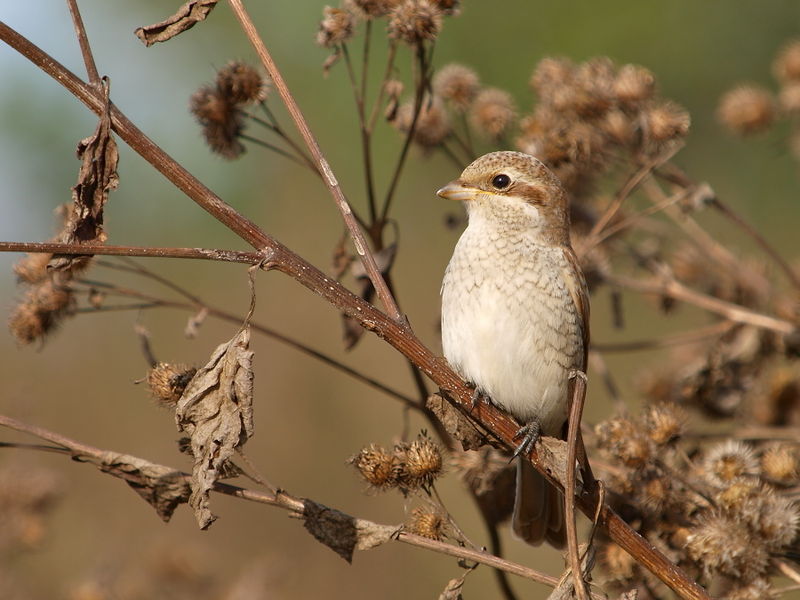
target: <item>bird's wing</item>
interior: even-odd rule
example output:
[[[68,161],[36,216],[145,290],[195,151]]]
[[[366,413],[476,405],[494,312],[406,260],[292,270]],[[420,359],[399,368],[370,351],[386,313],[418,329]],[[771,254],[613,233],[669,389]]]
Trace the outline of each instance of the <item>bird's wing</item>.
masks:
[[[583,363],[581,367],[585,372],[588,367],[587,363],[590,334],[589,324],[590,312],[589,296],[586,282],[580,265],[577,257],[571,246],[564,246],[563,251],[569,267],[564,268],[563,278],[567,286],[582,323],[583,349]]]

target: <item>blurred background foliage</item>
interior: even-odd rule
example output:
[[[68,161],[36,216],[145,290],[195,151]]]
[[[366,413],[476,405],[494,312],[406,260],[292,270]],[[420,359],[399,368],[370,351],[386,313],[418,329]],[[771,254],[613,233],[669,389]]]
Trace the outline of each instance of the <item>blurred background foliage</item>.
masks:
[[[522,112],[532,103],[527,81],[537,60],[560,54],[578,60],[600,55],[644,65],[655,73],[662,95],[684,105],[693,117],[687,145],[674,160],[695,180],[708,182],[718,194],[741,212],[787,256],[797,255],[799,165],[787,151],[785,123],[754,139],[742,141],[722,130],[714,115],[719,96],[736,82],[751,81],[775,88],[769,66],[779,46],[800,33],[800,4],[792,0],[764,2],[678,1],[659,3],[500,1],[463,3],[461,16],[447,19],[433,58],[437,66],[455,61],[475,67],[484,84],[509,89]],[[453,560],[395,544],[357,555],[349,567],[280,511],[214,497],[220,520],[207,532],[199,532],[189,511],[181,508],[168,526],[121,483],[55,455],[3,449],[0,468],[44,469],[60,492],[57,507],[40,532],[30,533],[30,551],[13,554],[4,575],[6,589],[22,598],[90,598],[95,583],[114,579],[126,597],[143,597],[147,577],[169,598],[173,579],[187,578],[201,589],[219,590],[214,597],[233,597],[232,581],[269,589],[269,597],[393,598],[434,597],[459,570]],[[111,98],[143,131],[223,198],[291,248],[327,271],[342,229],[337,211],[320,182],[285,159],[252,146],[240,160],[227,162],[209,153],[186,106],[191,93],[231,58],[252,59],[252,52],[224,2],[203,23],[168,43],[146,49],[133,34],[133,28],[161,20],[172,7],[152,0],[134,3],[82,2],[81,7],[100,72],[111,77]],[[182,336],[188,314],[164,310],[141,314],[105,312],[72,318],[41,347],[19,348],[9,334],[0,335],[0,411],[92,444],[189,469],[189,461],[175,452],[173,416],[156,407],[142,386],[133,385],[147,370],[132,328],[138,320],[150,330],[158,359],[202,364],[213,347],[236,331],[232,325],[208,320],[193,341]],[[378,522],[401,523],[404,507],[400,498],[368,496],[344,460],[368,442],[390,443],[403,429],[403,409],[399,404],[290,349],[256,335],[256,435],[247,450],[266,478],[294,493]],[[0,90],[0,240],[45,241],[55,231],[54,207],[69,200],[76,176],[75,143],[93,132],[97,119],[53,81],[4,45],[0,50],[3,84]],[[354,104],[342,63],[323,79],[321,66],[328,53],[313,42],[324,3],[307,1],[250,3],[251,12],[354,206],[365,207]],[[401,305],[422,341],[438,349],[438,295],[441,277],[458,234],[443,223],[458,208],[436,198],[434,191],[458,172],[443,155],[413,151],[393,208],[399,229],[399,253],[393,274]],[[242,248],[241,242],[192,203],[122,144],[119,189],[112,193],[105,213],[110,244]],[[259,276],[257,319],[409,392],[413,390],[405,360],[370,335],[351,353],[343,353],[339,315],[314,296],[279,273]],[[82,62],[67,9],[61,1],[4,2],[0,17],[83,78]],[[146,259],[147,265],[214,304],[244,315],[248,303],[246,274],[243,266]],[[657,320],[641,302],[628,302],[626,329],[612,328],[606,289],[593,298],[593,338],[604,342],[644,338],[696,322],[690,309]],[[660,353],[611,356],[610,363],[631,408],[638,404],[631,383],[644,362],[658,363]],[[441,487],[447,505],[475,540],[483,535],[482,524],[453,477]],[[384,187],[402,140],[386,125],[379,128],[374,146],[379,181]],[[533,550],[508,539],[508,557],[556,573],[561,569],[556,551]],[[718,216],[709,212],[697,218],[735,251],[748,252],[753,246]],[[0,304],[10,309],[17,294],[11,267],[17,255],[0,254]],[[598,382],[590,387],[588,421],[593,423],[613,410]],[[469,595],[494,597],[497,592],[489,570],[481,567],[470,579]],[[516,583],[530,597],[546,597],[543,587]],[[114,274],[115,281],[149,289],[150,284]],[[110,273],[96,266],[89,277],[101,279]],[[383,65],[373,60],[373,82]],[[3,440],[24,439],[4,430]]]

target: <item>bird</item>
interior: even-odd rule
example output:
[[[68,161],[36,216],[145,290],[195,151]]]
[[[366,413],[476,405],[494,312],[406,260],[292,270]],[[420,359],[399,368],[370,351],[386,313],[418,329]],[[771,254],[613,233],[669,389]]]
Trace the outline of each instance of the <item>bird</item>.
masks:
[[[516,495],[511,524],[516,536],[535,546],[546,540],[559,549],[565,545],[563,497],[524,457],[541,435],[564,438],[570,402],[570,378],[585,373],[589,338],[589,301],[585,279],[570,241],[570,224],[567,195],[558,178],[538,159],[522,152],[500,151],[483,155],[466,167],[459,177],[436,192],[442,198],[463,201],[469,219],[445,271],[441,291],[441,328],[443,355],[454,370],[474,387],[473,403],[484,397],[524,425],[516,435],[524,440],[517,449]]]

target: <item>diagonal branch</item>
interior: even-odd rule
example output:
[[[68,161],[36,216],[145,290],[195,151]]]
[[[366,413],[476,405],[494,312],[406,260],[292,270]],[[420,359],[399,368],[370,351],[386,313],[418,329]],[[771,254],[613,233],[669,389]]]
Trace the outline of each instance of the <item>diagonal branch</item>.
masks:
[[[230,0],[230,4],[246,35],[252,44],[273,82],[312,155],[324,180],[338,207],[352,239],[357,253],[365,268],[366,272],[387,312],[395,321],[406,323],[405,319],[401,313],[375,261],[363,233],[359,227],[351,208],[332,170],[307,122],[265,45],[258,34],[250,17],[240,0]]]

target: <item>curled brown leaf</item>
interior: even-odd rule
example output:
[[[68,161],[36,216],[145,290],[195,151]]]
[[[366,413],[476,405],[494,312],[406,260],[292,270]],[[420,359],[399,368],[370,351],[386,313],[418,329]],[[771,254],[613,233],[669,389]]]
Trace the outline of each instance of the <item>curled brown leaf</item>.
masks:
[[[159,23],[137,28],[134,33],[148,47],[158,42],[164,42],[189,29],[199,22],[205,20],[216,5],[218,0],[190,0],[179,7],[175,13]]]
[[[176,419],[179,430],[188,434],[191,439],[191,448],[194,461],[191,484],[192,492],[189,502],[202,529],[206,528],[216,519],[209,509],[209,496],[214,484],[225,472],[225,466],[234,454],[253,434],[253,375],[252,364],[253,352],[249,350],[249,327],[244,327],[229,341],[218,346],[205,366],[200,369],[189,383],[177,406]]]

